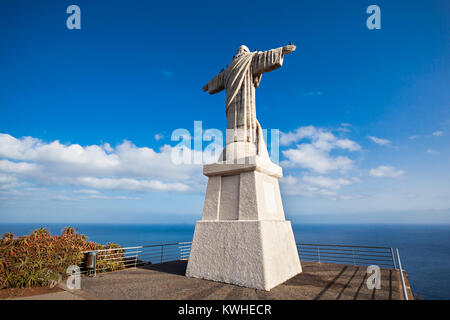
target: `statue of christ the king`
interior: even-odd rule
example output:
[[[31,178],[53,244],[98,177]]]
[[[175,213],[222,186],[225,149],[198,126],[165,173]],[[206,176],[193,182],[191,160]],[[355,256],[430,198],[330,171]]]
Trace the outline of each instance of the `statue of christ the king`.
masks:
[[[244,45],[240,46],[236,54],[229,65],[211,80],[203,87],[203,91],[207,91],[211,94],[217,93],[225,89],[226,93],[226,104],[227,128],[226,145],[228,150],[230,144],[243,143],[251,146],[249,150],[254,150],[255,154],[267,153],[264,142],[262,138],[262,129],[256,117],[255,100],[255,90],[259,85],[263,73],[269,72],[282,66],[284,55],[295,51],[296,46],[291,44],[286,46],[262,52],[250,52],[248,48]]]
[[[292,44],[263,52],[250,52],[246,46],[241,46],[228,67],[213,78],[203,89],[211,94],[226,90],[226,105],[227,127],[226,146],[221,159],[215,163],[203,165],[203,174],[208,177],[208,181],[201,220],[197,221],[186,270],[186,276],[223,282],[258,289],[269,290],[293,277],[302,271],[294,236],[290,222],[286,220],[278,181],[282,176],[282,168],[270,160],[264,141],[261,127],[256,118],[255,101],[255,90],[259,84],[263,73],[271,71],[282,66],[284,55],[292,52],[297,48]]]

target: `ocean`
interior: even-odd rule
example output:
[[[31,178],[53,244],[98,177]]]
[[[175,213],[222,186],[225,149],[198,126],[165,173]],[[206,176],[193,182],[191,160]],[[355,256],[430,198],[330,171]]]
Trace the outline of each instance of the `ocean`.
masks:
[[[403,267],[408,275],[412,291],[425,299],[450,299],[450,225],[343,225],[305,224],[303,225],[293,225],[296,242],[327,244],[362,245],[373,246],[387,246],[399,249]],[[63,227],[70,226],[77,228],[79,233],[87,235],[89,240],[104,244],[111,242],[118,243],[123,246],[130,246],[191,241],[195,225],[170,225],[90,224],[63,224],[0,224],[0,234],[7,232],[12,232],[16,235],[25,235],[38,228],[45,227],[53,234],[59,234]]]

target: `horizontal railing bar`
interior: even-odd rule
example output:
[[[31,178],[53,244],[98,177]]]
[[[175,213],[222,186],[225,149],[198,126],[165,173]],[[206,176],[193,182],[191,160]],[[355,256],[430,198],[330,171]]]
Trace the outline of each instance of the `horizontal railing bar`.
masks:
[[[162,247],[165,249],[178,249],[181,247],[178,245],[166,245],[164,246],[160,245],[158,246],[148,246],[150,247],[144,246],[143,249],[146,250],[161,250],[161,246]]]
[[[161,252],[151,252],[147,253],[143,253],[138,256],[161,256]],[[163,254],[165,255],[166,254],[179,253],[177,252],[164,252]]]
[[[323,250],[317,251],[319,250],[303,250],[299,249],[296,251],[301,252],[315,254],[320,254],[324,253],[325,254],[340,255],[359,256],[373,256],[387,258],[391,258],[391,256],[389,255],[382,255],[374,254],[376,255],[371,254],[354,252],[355,253],[349,252],[332,252]]]
[[[340,261],[334,260],[326,260],[324,261],[305,259],[302,261],[305,261],[317,263],[330,263],[346,265],[353,266],[364,266],[375,265],[371,263],[362,263],[364,262],[358,263],[348,263]],[[392,265],[382,264],[375,264],[378,266],[384,268],[393,269],[393,267]]]
[[[99,271],[110,269],[110,266],[106,266],[102,268],[97,268],[94,270]],[[134,265],[134,261],[133,263],[125,264],[124,265],[125,268],[130,267],[128,266]],[[113,271],[117,271],[119,270],[115,270]]]
[[[391,261],[392,260],[390,256],[372,255],[360,254],[356,254],[352,255],[351,253],[336,253],[324,252],[320,251],[320,253],[316,252],[310,252],[302,251],[298,251],[299,254],[319,255],[326,255],[338,257],[362,257],[379,258],[386,259]]]
[[[102,252],[102,253],[97,254],[97,256],[104,256],[115,255],[129,253],[143,252],[142,248],[141,247],[139,251],[139,249],[127,250],[121,250],[121,252],[105,253]]]
[[[113,255],[126,254],[130,253],[143,252],[143,250],[135,249],[133,250],[122,250],[121,252],[107,253],[102,253],[96,255],[98,256],[108,256]]]
[[[364,248],[370,248],[387,249],[391,249],[390,247],[372,246],[365,246],[347,245],[329,244],[319,244],[301,243],[295,243],[298,245],[318,246],[325,246],[342,247],[347,247]]]
[[[128,253],[123,253],[116,255],[105,256],[101,256],[97,257],[97,260],[104,260],[113,259],[119,257],[129,257],[139,255],[135,252],[130,252]]]
[[[181,250],[177,247],[164,247],[163,250],[163,252],[177,251]],[[159,252],[157,251],[161,252],[161,249],[157,249],[159,250],[147,250],[153,252]],[[146,252],[146,250],[143,251]]]
[[[324,254],[344,256],[352,256],[371,257],[376,257],[389,258],[389,260],[392,260],[390,255],[377,255],[359,254],[356,253],[353,255],[349,253],[338,253],[334,252],[320,251],[320,255]],[[310,251],[303,251],[301,252],[309,253],[313,253],[318,254],[318,252]]]
[[[161,260],[161,256],[157,257],[142,257],[139,259],[144,260]],[[167,255],[162,257],[163,260],[166,257],[175,258],[179,257],[179,255],[175,255],[176,254],[172,255]]]
[[[161,256],[161,254],[157,255],[158,254],[149,254],[145,255],[140,255],[139,257],[143,258],[145,257],[149,258],[150,257],[160,258]]]
[[[133,265],[135,260],[130,260],[128,261],[109,261],[105,264],[121,264],[121,263],[125,265],[125,264],[132,263],[133,263]],[[100,265],[102,265],[101,263]]]
[[[125,255],[113,256],[103,257],[99,257],[95,260],[100,261],[105,260],[103,261],[109,260],[121,258],[135,257],[138,255],[134,254],[129,254]]]
[[[349,247],[337,247],[317,246],[305,246],[297,245],[297,248],[302,248],[306,250],[314,250],[319,248],[321,249],[341,251],[358,251],[377,252],[389,252],[391,251],[387,249],[373,248],[361,248],[357,247],[353,248]]]
[[[391,255],[390,251],[381,251],[371,250],[351,249],[345,249],[325,248],[320,248],[318,247],[314,248],[310,247],[308,248],[304,248],[297,246],[298,251],[299,250],[312,251],[316,251],[320,249],[321,251],[324,250],[340,252],[348,252],[367,253],[382,253],[390,256]]]
[[[181,249],[177,248],[165,248],[164,247],[163,252],[178,251]],[[161,248],[156,249],[158,250],[144,250],[141,252],[161,252]]]
[[[153,251],[145,252],[145,251],[141,254],[161,254],[161,251]],[[163,253],[166,253],[179,252],[179,250],[164,250]]]
[[[389,256],[391,255],[389,251],[379,251],[369,250],[349,249],[339,249],[320,247],[314,247],[316,248],[308,247],[297,247],[298,250],[310,251],[315,252],[320,251],[320,252],[324,251],[335,252],[346,252],[357,253],[366,254],[364,253],[371,254],[380,254],[384,255]]]
[[[303,259],[303,261],[317,262],[320,263],[337,262],[341,264],[347,264],[349,263],[342,263],[345,262],[349,262],[347,261],[336,260],[330,259],[324,259],[326,260],[320,259],[320,261],[317,259],[312,260],[310,259]],[[350,265],[362,265],[364,266],[371,265],[371,263],[361,262],[359,263],[352,264],[354,263],[349,264]],[[385,267],[391,267],[394,265],[390,264],[377,264],[377,265]]]
[[[317,259],[327,258],[340,259],[343,261],[353,261],[351,260],[360,261],[365,261],[384,262],[392,262],[391,260],[375,259],[356,258],[355,256],[354,260],[352,257],[343,257],[331,256],[323,255],[325,256],[320,255],[320,257],[317,255],[300,255],[298,256],[307,257],[317,257]]]
[[[132,247],[116,248],[106,249],[96,250],[92,250],[84,251],[81,253],[86,253],[94,251],[97,252],[112,251],[117,250],[121,250],[132,249],[141,248],[144,246],[135,246],[137,247]]]
[[[101,260],[96,262],[97,264],[113,262],[123,262],[133,260],[133,261],[138,259],[135,258],[137,257],[130,257],[126,258],[118,258],[106,260]]]
[[[316,257],[321,259],[322,257],[325,258],[331,258],[347,260],[359,260],[372,261],[391,262],[392,262],[391,260],[379,259],[370,259],[360,258],[354,257],[356,258],[348,257],[331,256],[327,255],[313,255],[299,254],[299,256],[304,257]]]
[[[141,246],[144,248],[158,247],[173,246],[180,244],[177,241],[176,243],[172,243],[158,244],[153,244],[145,246]]]
[[[161,255],[161,251],[156,251],[154,252],[144,252],[140,254],[140,256],[149,255]]]

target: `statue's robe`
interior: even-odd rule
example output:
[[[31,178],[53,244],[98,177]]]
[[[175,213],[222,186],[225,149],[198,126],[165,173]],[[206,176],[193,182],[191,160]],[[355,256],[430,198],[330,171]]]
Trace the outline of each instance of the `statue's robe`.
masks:
[[[282,66],[283,60],[283,47],[262,52],[244,52],[235,56],[227,68],[214,77],[208,84],[208,90],[211,95],[225,89],[226,91],[226,105],[227,129],[231,129],[235,131],[232,137],[227,136],[226,144],[239,141],[255,143],[260,148],[262,134],[261,128],[256,118],[255,99],[255,90],[258,86],[261,79],[262,73],[269,72]]]

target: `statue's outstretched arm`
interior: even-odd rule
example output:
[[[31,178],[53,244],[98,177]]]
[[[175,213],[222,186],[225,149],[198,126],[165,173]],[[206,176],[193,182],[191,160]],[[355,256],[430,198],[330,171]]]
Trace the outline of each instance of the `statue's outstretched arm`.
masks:
[[[208,91],[211,95],[212,94],[219,92],[224,89],[224,72],[222,71],[211,80],[203,87],[203,91],[206,92]]]
[[[282,51],[283,55],[290,54],[290,53],[295,51],[296,50],[296,46],[291,44],[289,45],[287,45],[283,47]]]
[[[256,77],[264,73],[272,71],[282,66],[284,54],[285,55],[295,51],[296,47],[297,46],[290,44],[283,47],[279,47],[274,49],[269,50],[260,52],[256,52],[253,59],[253,69],[252,67],[253,76]]]

